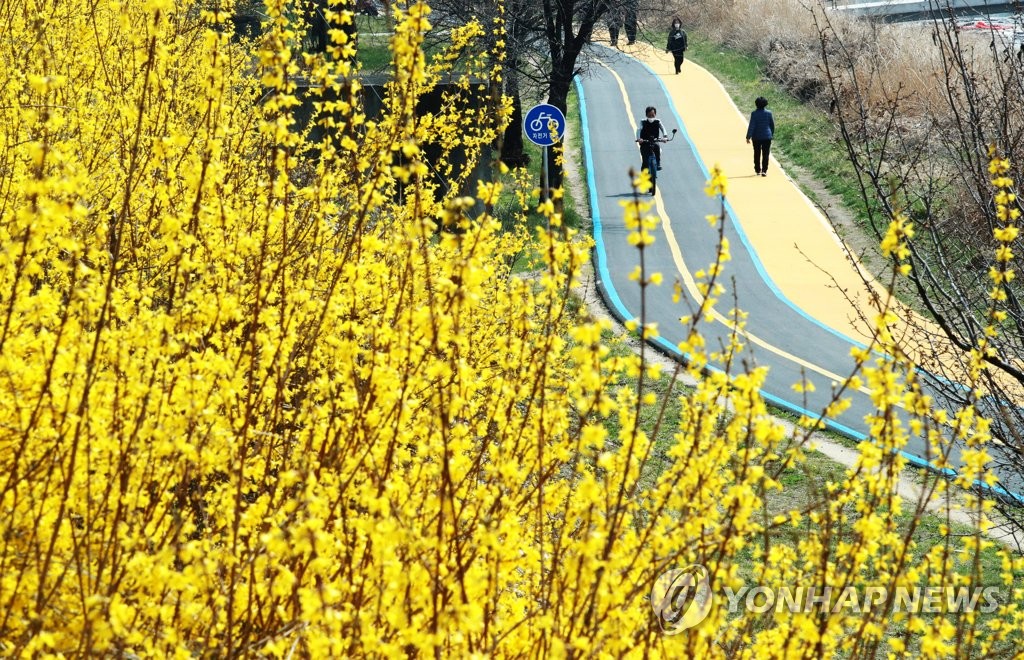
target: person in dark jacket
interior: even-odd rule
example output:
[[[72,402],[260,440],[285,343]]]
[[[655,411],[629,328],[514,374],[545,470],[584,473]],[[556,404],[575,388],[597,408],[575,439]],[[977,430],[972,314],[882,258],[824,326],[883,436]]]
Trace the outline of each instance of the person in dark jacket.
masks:
[[[749,144],[753,141],[755,175],[766,176],[771,145],[775,129],[774,119],[771,111],[767,110],[768,100],[763,97],[758,97],[755,101],[756,108],[751,114],[745,141]]]
[[[619,34],[623,23],[622,16],[622,9],[618,6],[610,8],[606,16],[606,22],[610,38],[610,43],[612,47],[617,47]]]
[[[627,39],[627,44],[631,45],[635,44],[638,31],[638,0],[627,0],[623,6],[624,14],[624,28]]]
[[[678,17],[673,19],[672,26],[669,34],[666,48],[666,52],[671,52],[674,58],[675,73],[679,74],[684,61],[684,57],[687,46],[687,37],[686,33],[681,26],[681,21]]]

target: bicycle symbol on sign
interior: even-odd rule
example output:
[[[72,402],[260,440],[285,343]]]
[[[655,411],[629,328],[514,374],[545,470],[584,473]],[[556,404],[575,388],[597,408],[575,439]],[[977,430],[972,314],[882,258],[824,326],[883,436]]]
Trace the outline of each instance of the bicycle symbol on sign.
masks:
[[[550,122],[554,118],[548,113],[542,113],[530,123],[530,129],[533,131],[540,131],[548,128]]]
[[[565,128],[565,119],[561,110],[555,106],[548,104],[538,104],[530,109],[523,119],[522,125],[527,138],[537,145],[545,147],[552,146],[561,139]]]

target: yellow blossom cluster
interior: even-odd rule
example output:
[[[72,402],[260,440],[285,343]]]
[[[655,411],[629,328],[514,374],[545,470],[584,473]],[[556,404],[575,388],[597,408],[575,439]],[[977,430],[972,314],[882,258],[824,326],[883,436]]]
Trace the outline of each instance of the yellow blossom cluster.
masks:
[[[704,298],[685,343],[694,376],[712,361],[719,365],[676,400],[672,416],[649,384],[672,379],[640,355],[611,352],[605,324],[582,317],[573,298],[590,247],[543,202],[547,225],[530,236],[523,217],[499,218],[498,208],[536,203],[527,188],[472,181],[466,163],[480,160],[510,119],[510,102],[500,96],[501,24],[451,29],[445,50],[429,57],[422,47],[431,12],[424,3],[393,3],[392,71],[380,114],[366,111],[349,4],[330,0],[327,14],[335,23],[326,53],[303,53],[301,11],[290,2],[266,1],[262,36],[235,39],[229,18],[234,3],[82,0],[42,5],[16,0],[8,4],[0,51],[0,474],[0,656],[184,657],[519,656],[853,656],[887,650],[934,656],[971,649],[997,652],[1019,638],[1021,593],[1007,591],[997,618],[983,625],[942,612],[894,619],[888,610],[731,611],[720,596],[703,621],[683,634],[668,635],[651,587],[669,569],[700,564],[717,595],[755,578],[759,583],[877,587],[979,583],[976,558],[986,542],[978,535],[958,540],[945,531],[934,549],[913,555],[914,533],[896,525],[910,506],[895,491],[907,429],[895,409],[910,410],[944,448],[951,437],[896,362],[881,362],[865,375],[879,408],[860,463],[809,505],[769,513],[766,500],[807,456],[809,430],[788,431],[771,416],[760,394],[764,369],[739,370],[740,334],[709,357],[698,327],[710,316],[729,246],[700,278]],[[637,204],[626,210],[641,255],[659,223]],[[419,106],[444,76],[453,78],[436,113]],[[541,263],[524,275],[512,267],[532,242]],[[645,421],[651,412],[674,433],[667,448]],[[984,422],[964,416],[960,429],[983,444]],[[1024,567],[1004,552],[1002,571],[1008,581]],[[642,265],[635,279],[644,287],[662,282]],[[717,169],[708,191],[723,196],[727,180]],[[649,338],[658,332],[641,314],[636,326]]]

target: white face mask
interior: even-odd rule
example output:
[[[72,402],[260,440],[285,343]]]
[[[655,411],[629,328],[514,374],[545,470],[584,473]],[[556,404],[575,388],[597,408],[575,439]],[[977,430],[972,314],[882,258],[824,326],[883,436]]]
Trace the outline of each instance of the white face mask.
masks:
[[[681,27],[681,24],[677,22],[675,23],[673,23],[673,28],[677,30]]]

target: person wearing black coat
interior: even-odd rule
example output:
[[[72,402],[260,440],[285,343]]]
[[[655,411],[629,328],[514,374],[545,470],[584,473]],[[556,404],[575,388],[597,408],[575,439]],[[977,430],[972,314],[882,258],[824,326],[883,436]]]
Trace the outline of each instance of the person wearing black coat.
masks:
[[[633,45],[636,41],[638,30],[638,14],[639,0],[626,0],[623,6],[624,16],[624,28],[627,39],[627,45]]]
[[[672,27],[668,37],[666,52],[671,52],[674,58],[675,73],[679,74],[684,61],[684,57],[687,46],[687,37],[686,33],[681,26],[681,20],[678,18],[673,18]]]
[[[606,22],[610,38],[610,43],[612,47],[617,47],[619,34],[623,23],[621,6],[611,7],[606,16]]]

